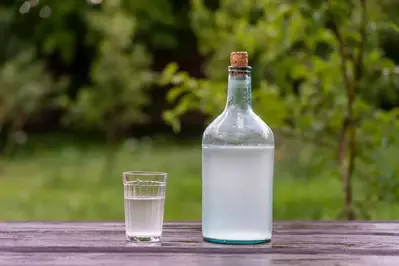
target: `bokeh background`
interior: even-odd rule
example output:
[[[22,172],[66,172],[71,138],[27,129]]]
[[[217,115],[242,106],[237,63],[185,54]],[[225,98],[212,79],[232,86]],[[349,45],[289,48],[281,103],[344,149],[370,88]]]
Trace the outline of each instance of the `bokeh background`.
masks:
[[[123,220],[123,208],[121,172],[125,170],[145,170],[164,171],[169,173],[165,220],[201,220],[201,135],[207,124],[224,109],[226,98],[227,72],[230,51],[248,51],[253,69],[253,108],[273,130],[276,137],[276,160],[274,194],[274,219],[397,219],[399,215],[399,54],[399,2],[395,0],[339,0],[329,1],[307,0],[71,0],[65,1],[43,0],[2,0],[0,4],[0,220]]]

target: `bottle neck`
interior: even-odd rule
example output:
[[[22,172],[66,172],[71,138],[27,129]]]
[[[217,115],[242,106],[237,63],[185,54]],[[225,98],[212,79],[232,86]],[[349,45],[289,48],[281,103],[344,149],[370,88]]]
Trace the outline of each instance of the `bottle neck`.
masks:
[[[252,109],[252,105],[251,82],[251,67],[229,67],[228,89],[226,109],[234,108],[238,108],[243,110],[247,110]]]

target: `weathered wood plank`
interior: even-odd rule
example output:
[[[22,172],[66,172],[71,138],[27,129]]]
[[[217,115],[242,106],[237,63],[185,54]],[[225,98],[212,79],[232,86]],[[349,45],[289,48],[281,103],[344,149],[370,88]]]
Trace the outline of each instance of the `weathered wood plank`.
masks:
[[[230,254],[226,255],[214,254],[201,254],[183,253],[179,254],[161,253],[152,254],[146,253],[43,253],[26,253],[4,252],[0,254],[0,265],[14,265],[18,266],[27,265],[31,266],[66,265],[80,265],[85,266],[89,265],[104,266],[114,265],[151,266],[167,265],[180,266],[202,265],[213,266],[232,266],[237,265],[256,266],[260,265],[265,266],[286,266],[290,265],[309,266],[338,266],[336,265],[367,266],[375,265],[384,266],[398,266],[399,256],[364,256],[332,255],[305,255],[297,254],[293,255],[281,254]]]
[[[371,235],[399,235],[399,222],[385,221],[372,222],[368,221],[296,221],[280,221],[273,224],[273,230],[279,234],[337,234],[348,234]],[[76,231],[79,230],[88,231],[106,231],[123,230],[123,223],[119,222],[49,222],[0,222],[0,230],[11,231],[26,231],[49,230],[68,230],[72,228]],[[200,230],[200,223],[196,222],[167,222],[165,225],[164,230]]]
[[[120,222],[96,222],[92,223],[76,222],[10,222],[8,223],[0,223],[0,252],[57,252],[61,253],[70,252],[83,253],[87,252],[98,253],[141,253],[145,252],[160,253],[167,252],[184,253],[255,254],[330,254],[399,255],[399,223],[319,222],[276,222],[274,228],[275,230],[272,243],[268,244],[248,246],[235,246],[219,245],[203,242],[199,223],[165,223],[163,239],[161,243],[152,245],[133,245],[126,242],[124,235],[124,225]]]

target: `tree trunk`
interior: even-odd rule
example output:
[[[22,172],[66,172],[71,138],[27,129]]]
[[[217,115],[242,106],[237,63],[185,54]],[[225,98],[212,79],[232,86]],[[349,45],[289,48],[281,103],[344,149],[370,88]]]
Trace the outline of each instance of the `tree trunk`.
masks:
[[[352,178],[354,163],[354,153],[352,149],[353,145],[351,137],[348,141],[348,133],[354,130],[349,127],[349,120],[345,119],[343,123],[339,143],[339,154],[340,170],[340,174],[342,179],[344,200],[344,215],[345,219],[350,220],[355,220],[356,218],[353,208],[353,203]]]

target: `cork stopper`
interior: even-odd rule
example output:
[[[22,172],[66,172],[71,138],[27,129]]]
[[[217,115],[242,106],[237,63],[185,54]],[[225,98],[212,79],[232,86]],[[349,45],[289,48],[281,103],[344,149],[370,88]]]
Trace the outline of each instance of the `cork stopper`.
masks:
[[[230,62],[231,66],[241,67],[245,67],[248,66],[248,53],[244,51],[238,51],[236,52],[232,52],[230,56]]]

